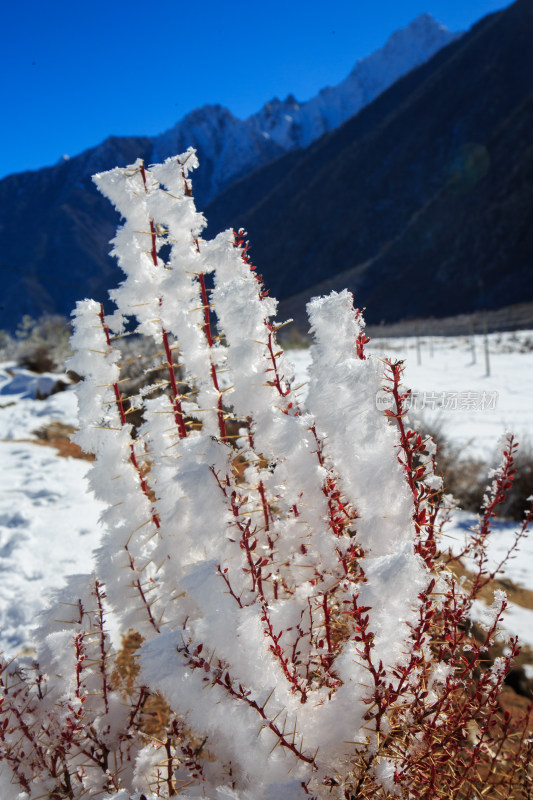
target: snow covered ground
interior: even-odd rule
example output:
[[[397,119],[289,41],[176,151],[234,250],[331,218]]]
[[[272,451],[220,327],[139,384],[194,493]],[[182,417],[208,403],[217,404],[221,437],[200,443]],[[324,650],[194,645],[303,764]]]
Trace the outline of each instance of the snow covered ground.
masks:
[[[59,457],[55,449],[36,443],[35,431],[54,421],[76,425],[76,398],[70,389],[38,401],[34,394],[43,392],[55,376],[38,377],[6,363],[0,366],[0,461],[3,479],[0,485],[0,649],[12,656],[31,645],[31,628],[51,593],[63,585],[67,574],[90,571],[91,553],[102,535],[97,521],[102,507],[87,493],[85,477],[90,463],[77,459]],[[421,415],[432,424],[438,424],[449,438],[463,447],[465,453],[491,460],[498,439],[508,427],[522,440],[533,442],[533,331],[490,337],[490,374],[487,378],[481,337],[477,338],[475,364],[469,338],[420,340],[418,352],[416,340],[375,341],[370,347],[375,353],[406,359],[405,383],[417,392],[413,416]],[[503,576],[533,591],[533,537],[522,544],[520,557],[509,562]],[[512,605],[506,624],[533,648],[533,611]],[[492,543],[492,557],[496,559],[506,549],[515,526],[499,522]],[[459,543],[476,519],[471,515],[459,511],[448,534]],[[309,350],[290,351],[299,383],[305,382]],[[300,395],[305,399],[305,386]]]
[[[433,428],[439,428],[446,438],[461,446],[463,454],[488,460],[494,457],[497,443],[506,430],[511,430],[520,441],[533,447],[533,331],[488,335],[490,375],[487,376],[483,336],[476,336],[474,352],[471,337],[420,337],[418,344],[414,337],[397,339],[371,341],[366,350],[380,356],[405,361],[404,384],[413,391],[412,419],[422,419]],[[310,356],[308,350],[291,351],[298,384],[305,381]],[[305,385],[301,391],[302,399],[305,395]]]
[[[92,552],[101,534],[98,522],[101,507],[86,490],[85,476],[90,465],[87,461],[71,458],[60,458],[54,448],[33,442],[35,431],[52,422],[76,425],[77,418],[77,402],[73,391],[64,391],[42,400],[34,399],[35,391],[44,391],[48,382],[57,380],[57,376],[34,376],[25,370],[16,369],[13,376],[8,370],[11,365],[1,365],[0,370],[0,460],[2,479],[0,486],[0,649],[13,656],[32,640],[30,631],[40,610],[53,590],[62,587],[68,574],[91,571]]]

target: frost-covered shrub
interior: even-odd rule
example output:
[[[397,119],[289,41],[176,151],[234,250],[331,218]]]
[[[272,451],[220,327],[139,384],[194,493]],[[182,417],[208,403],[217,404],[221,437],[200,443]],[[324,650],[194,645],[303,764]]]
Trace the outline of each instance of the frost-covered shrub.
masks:
[[[415,421],[416,428],[425,435],[430,435],[437,447],[437,456],[438,470],[441,474],[447,491],[452,494],[458,506],[462,509],[475,512],[481,507],[486,488],[487,472],[497,464],[501,457],[500,451],[496,449],[488,462],[464,455],[463,448],[446,437],[445,429],[424,418]],[[528,499],[533,493],[533,447],[530,440],[522,441],[514,462],[516,473],[498,512],[500,517],[521,522],[523,517],[524,509],[528,504]]]
[[[501,514],[511,519],[519,519],[529,496],[533,494],[533,443],[529,440],[523,442],[515,460],[516,474],[515,479],[512,486],[507,494],[506,501],[502,504]]]
[[[485,556],[492,515],[512,482],[515,443],[509,438],[470,547],[479,567],[470,585],[459,585],[441,551],[440,533],[447,501],[435,471],[434,444],[408,428],[400,365],[366,356],[363,320],[347,291],[316,299],[307,306],[313,335],[309,393],[304,410],[292,385],[292,369],[276,342],[275,306],[249,262],[243,236],[228,230],[209,242],[200,238],[206,221],[195,211],[188,174],[197,161],[192,151],[147,169],[141,162],[96,176],[96,184],[127,220],[114,239],[114,252],[127,277],[111,295],[117,310],[109,316],[92,300],[77,304],[70,367],[85,379],[77,385],[81,426],[76,441],[96,458],[90,473],[91,488],[108,506],[102,517],[107,532],[95,557],[94,574],[74,577],[37,630],[37,661],[2,664],[0,724],[2,796],[139,800],[166,797],[255,800],[297,800],[307,798],[473,798],[479,781],[493,797],[529,798],[531,781],[526,723],[499,716],[498,695],[518,646],[511,637],[504,655],[490,667],[482,656],[497,632],[507,600],[498,592],[484,622],[485,640],[478,644],[469,634],[468,616],[475,598],[492,577]],[[153,343],[153,381],[131,394],[117,343],[135,320],[134,333]],[[144,422],[134,434],[128,416],[141,409]],[[515,539],[518,544],[533,516],[531,508]]]
[[[16,342],[9,332],[4,330],[0,330],[0,361],[7,361],[14,358],[16,351]]]
[[[59,315],[43,315],[38,321],[29,316],[25,315],[17,327],[15,356],[19,365],[38,373],[53,371],[61,369],[65,360],[70,353],[69,342],[71,334],[71,327],[67,319]]]

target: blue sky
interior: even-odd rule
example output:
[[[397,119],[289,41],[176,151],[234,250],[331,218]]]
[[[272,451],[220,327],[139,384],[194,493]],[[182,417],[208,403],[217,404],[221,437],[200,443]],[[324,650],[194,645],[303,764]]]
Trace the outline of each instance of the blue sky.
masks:
[[[508,0],[260,0],[158,0],[154,2],[134,0],[93,0],[89,3],[60,0],[18,0],[5,5],[2,14],[2,46],[0,50],[4,120],[0,130],[0,176],[53,164],[64,154],[74,155],[97,144],[109,135],[153,135],[163,132],[194,108],[207,103],[221,103],[242,119],[258,110],[268,100],[293,93],[299,101],[308,99],[325,86],[342,81],[358,60],[384,44],[390,34],[426,11],[453,30],[466,30],[481,17],[509,4]]]

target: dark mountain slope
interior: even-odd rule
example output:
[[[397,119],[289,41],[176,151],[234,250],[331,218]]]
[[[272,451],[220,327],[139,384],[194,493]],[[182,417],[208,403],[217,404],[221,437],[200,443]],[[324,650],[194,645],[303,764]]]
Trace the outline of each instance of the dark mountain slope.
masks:
[[[148,157],[151,140],[135,138],[110,138],[101,145],[57,166],[42,170],[9,176],[0,183],[0,208],[8,209],[0,228],[0,272],[4,289],[0,303],[0,328],[13,328],[24,313],[37,317],[44,312],[64,311],[74,307],[76,300],[89,296],[103,301],[109,288],[116,284],[121,273],[108,256],[110,239],[114,233],[118,217],[110,205],[95,189],[89,176],[117,165],[125,166],[139,157]]]
[[[404,316],[439,316],[502,306],[533,299],[533,116],[533,93],[507,118],[486,144],[467,144],[459,155],[452,175],[444,187],[409,223],[400,237],[381,253],[355,282],[370,308],[380,309],[385,318],[395,319],[396,298],[402,295]],[[406,284],[412,287],[427,287],[421,309],[418,292],[407,293],[401,289]]]
[[[371,320],[394,320],[408,315],[447,314],[479,307],[481,302],[492,308],[516,302],[516,280],[522,284],[521,300],[533,299],[533,280],[526,281],[533,259],[531,240],[524,232],[530,217],[527,203],[531,181],[527,98],[533,88],[533,2],[519,0],[513,6],[480,22],[472,31],[405,78],[342,127],[307,148],[249,176],[219,198],[206,211],[214,230],[231,224],[247,228],[253,248],[252,256],[276,296],[286,298],[324,281],[338,283],[334,276],[342,272]],[[498,251],[498,269],[506,272],[506,279],[490,292],[486,263],[494,261],[494,251]],[[499,246],[495,246],[494,212],[485,209],[491,192],[498,192]],[[433,298],[451,284],[455,287],[439,303]],[[454,312],[444,304],[455,297]],[[502,238],[511,237],[504,247]]]
[[[305,304],[310,294],[321,294],[349,287],[367,307],[366,317],[375,322],[434,317],[502,308],[507,304],[532,302],[533,261],[533,142],[530,132],[533,128],[533,96],[530,95],[495,133],[486,146],[476,145],[465,146],[447,183],[410,221],[397,239],[385,244],[377,256],[365,263],[331,276],[282,302],[282,315],[293,317],[301,328],[306,326]],[[401,316],[396,312],[401,298]],[[381,318],[371,312],[379,308]]]

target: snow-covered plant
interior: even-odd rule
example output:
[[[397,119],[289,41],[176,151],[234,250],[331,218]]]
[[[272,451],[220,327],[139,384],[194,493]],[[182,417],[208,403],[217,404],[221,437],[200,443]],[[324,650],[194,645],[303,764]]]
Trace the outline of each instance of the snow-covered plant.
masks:
[[[109,315],[93,300],[77,304],[70,367],[85,378],[78,386],[80,428],[76,441],[96,458],[89,477],[93,492],[108,505],[102,519],[106,529],[91,575],[76,576],[39,625],[36,662],[4,662],[1,668],[0,744],[2,797],[140,800],[166,797],[256,800],[295,800],[307,798],[460,798],[489,797],[530,798],[531,780],[526,724],[499,714],[498,695],[519,645],[511,638],[500,661],[487,665],[483,655],[498,632],[507,599],[499,593],[486,617],[483,641],[473,639],[468,621],[473,602],[495,573],[486,566],[486,542],[494,512],[512,481],[515,444],[510,438],[471,546],[479,568],[469,583],[460,584],[442,553],[441,529],[448,501],[435,470],[434,445],[408,428],[401,365],[368,356],[362,318],[347,291],[312,300],[308,307],[313,339],[308,398],[302,408],[289,363],[277,343],[276,302],[269,297],[249,260],[243,232],[225,231],[209,242],[200,237],[206,220],[195,210],[188,173],[197,164],[193,150],[149,169],[141,162],[95,176],[96,184],[126,220],[114,239],[114,252],[127,277],[111,294],[116,310]],[[151,381],[132,396],[117,341],[132,333],[152,342]],[[516,538],[518,544],[533,516],[531,507]]]
[[[15,357],[19,364],[36,372],[43,372],[61,369],[65,360],[70,353],[69,341],[71,333],[71,328],[67,319],[59,315],[45,314],[38,321],[25,314],[17,327]]]

